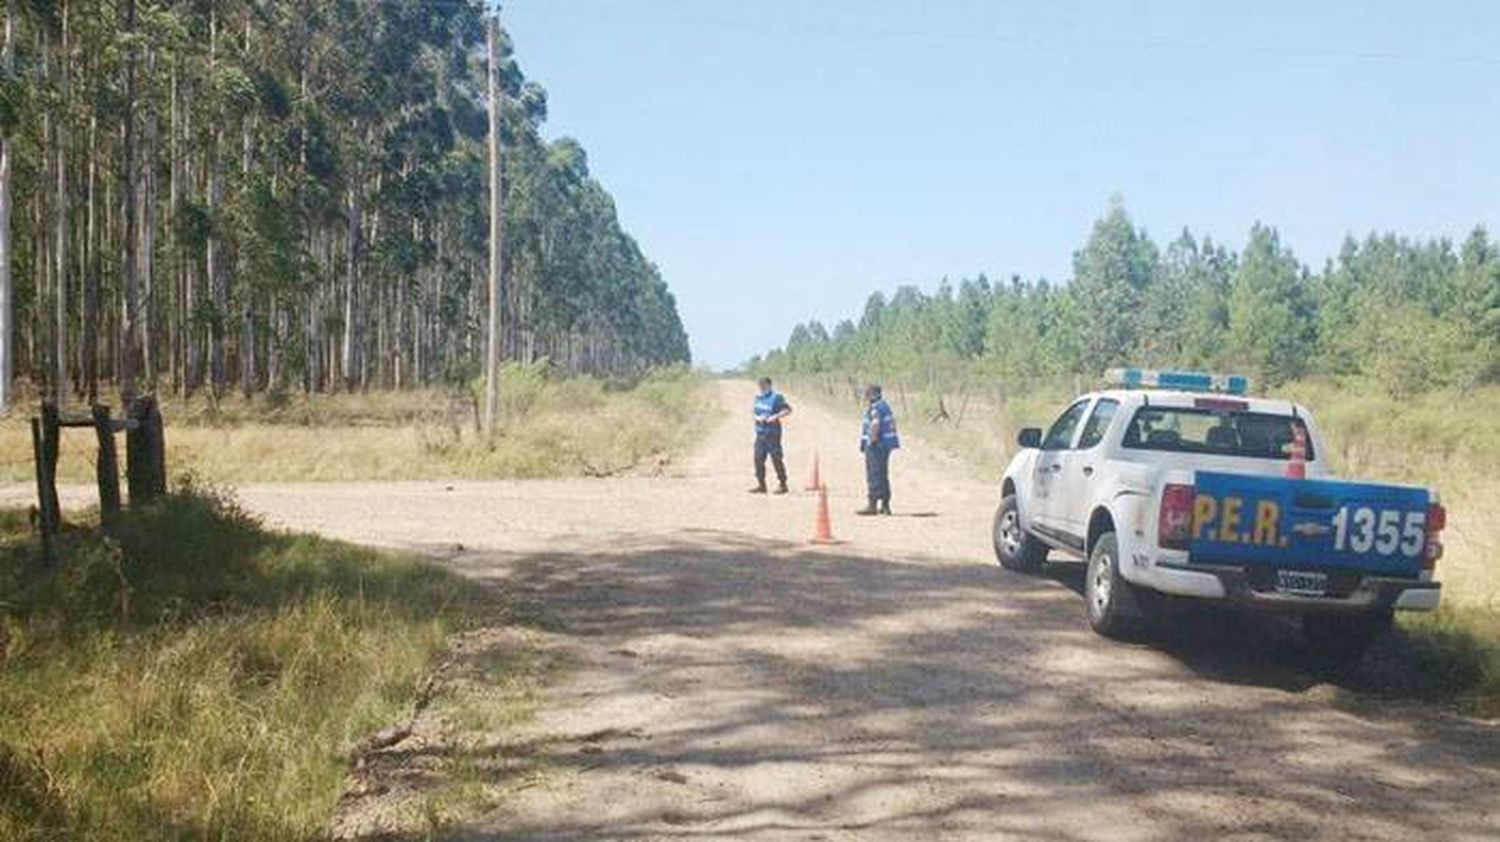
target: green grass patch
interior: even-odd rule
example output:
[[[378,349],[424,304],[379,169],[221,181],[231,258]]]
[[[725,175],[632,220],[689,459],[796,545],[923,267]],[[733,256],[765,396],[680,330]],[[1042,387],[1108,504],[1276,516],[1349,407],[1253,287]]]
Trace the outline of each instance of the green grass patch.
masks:
[[[1420,683],[1418,694],[1455,699],[1465,711],[1489,718],[1500,718],[1500,613],[1472,607],[1445,607],[1434,614],[1407,614],[1400,617],[1400,627],[1410,642],[1409,657],[1404,658],[1402,675],[1391,678],[1403,688],[1414,682]]]
[[[362,738],[409,716],[420,680],[453,633],[488,607],[488,592],[419,560],[312,537],[266,531],[226,496],[188,486],[155,506],[127,513],[108,534],[96,527],[71,527],[61,536],[58,566],[43,568],[23,514],[0,512],[0,763],[0,840],[310,840],[324,837],[343,788],[352,750]]]

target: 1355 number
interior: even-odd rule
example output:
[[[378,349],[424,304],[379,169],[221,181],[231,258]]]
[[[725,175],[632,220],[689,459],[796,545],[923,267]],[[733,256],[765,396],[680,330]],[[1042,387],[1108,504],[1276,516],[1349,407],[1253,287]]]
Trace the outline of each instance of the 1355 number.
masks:
[[[1426,540],[1426,513],[1422,511],[1376,510],[1369,507],[1343,507],[1333,519],[1334,535],[1334,550],[1339,552],[1348,551],[1358,554],[1375,553],[1388,556],[1400,553],[1406,557],[1415,558],[1421,554]]]

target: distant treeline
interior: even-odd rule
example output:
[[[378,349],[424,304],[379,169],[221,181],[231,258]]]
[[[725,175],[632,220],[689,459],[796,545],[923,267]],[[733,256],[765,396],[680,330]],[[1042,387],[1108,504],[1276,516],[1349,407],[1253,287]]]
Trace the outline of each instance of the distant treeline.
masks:
[[[81,396],[127,374],[144,388],[265,390],[399,387],[473,375],[484,347],[487,255],[487,112],[483,4],[421,0],[212,0],[8,0],[0,61],[0,211],[0,294],[10,292],[14,322],[4,344],[13,373]],[[523,77],[502,35],[506,298],[503,303],[504,355],[520,362],[546,357],[572,371],[619,373],[688,360],[688,345],[674,302],[655,267],[621,228],[610,196],[590,175],[583,150],[574,140],[543,141],[538,131],[547,111],[545,90]]]
[[[1250,373],[1269,385],[1307,376],[1365,376],[1399,395],[1435,386],[1465,386],[1500,380],[1500,246],[1480,227],[1457,245],[1446,239],[1418,241],[1389,234],[1345,242],[1338,255],[1315,273],[1301,263],[1270,226],[1256,224],[1240,253],[1185,231],[1162,250],[1117,204],[1095,224],[1086,244],[1073,256],[1073,279],[1064,284],[1019,279],[995,284],[982,275],[954,286],[945,279],[934,295],[906,286],[888,298],[879,291],[870,296],[858,321],[841,321],[831,332],[818,322],[797,325],[785,347],[750,361],[750,369],[775,373],[858,372],[887,377],[920,378],[951,369],[1020,385],[1082,375],[1091,379],[1112,365],[1187,366],[1234,369]]]

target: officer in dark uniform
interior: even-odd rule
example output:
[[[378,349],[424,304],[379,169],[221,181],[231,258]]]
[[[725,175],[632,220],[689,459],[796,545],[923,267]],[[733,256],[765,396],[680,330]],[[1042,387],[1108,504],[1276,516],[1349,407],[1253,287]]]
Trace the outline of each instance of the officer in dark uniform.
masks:
[[[891,452],[901,446],[892,409],[883,398],[881,386],[871,383],[864,392],[867,406],[862,419],[860,446],[866,462],[868,504],[865,509],[857,511],[857,515],[891,514],[890,504],[891,494],[889,475],[889,461]]]
[[[782,436],[781,420],[791,414],[792,408],[783,396],[774,390],[770,377],[763,377],[758,380],[759,392],[754,401],[753,410],[755,429],[754,463],[756,486],[750,489],[750,493],[767,494],[765,461],[770,457],[778,479],[777,495],[788,493],[786,470],[781,440]]]

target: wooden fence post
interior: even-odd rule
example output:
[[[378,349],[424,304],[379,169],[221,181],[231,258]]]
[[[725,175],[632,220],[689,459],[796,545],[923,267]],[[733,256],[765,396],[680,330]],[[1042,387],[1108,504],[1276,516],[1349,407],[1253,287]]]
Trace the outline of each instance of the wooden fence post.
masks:
[[[131,505],[147,502],[164,494],[166,490],[163,421],[154,397],[148,395],[136,399],[129,408],[126,433],[127,469],[127,484]]]
[[[165,455],[164,422],[159,405],[153,396],[150,400],[149,410],[147,415],[148,425],[148,449],[152,467],[153,490],[154,496],[164,496],[167,492],[167,479]]]
[[[110,525],[121,510],[120,481],[117,450],[109,406],[96,404],[91,408],[98,446],[98,456],[96,462],[96,471],[99,493],[101,519],[106,526]]]
[[[40,531],[44,564],[50,564],[54,561],[54,535],[57,530],[58,514],[55,508],[56,493],[54,481],[47,462],[44,424],[41,418],[32,417],[31,426],[38,497],[38,527]]]
[[[46,490],[47,496],[46,508],[51,517],[51,526],[54,533],[60,530],[61,521],[60,510],[60,502],[56,486],[56,481],[60,450],[61,422],[59,410],[56,404],[50,401],[44,401],[41,408],[41,432],[42,456],[45,463],[47,482]]]

